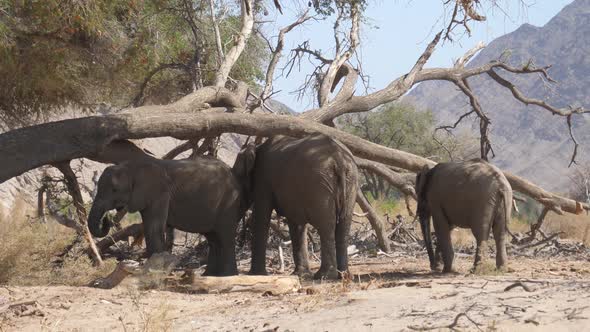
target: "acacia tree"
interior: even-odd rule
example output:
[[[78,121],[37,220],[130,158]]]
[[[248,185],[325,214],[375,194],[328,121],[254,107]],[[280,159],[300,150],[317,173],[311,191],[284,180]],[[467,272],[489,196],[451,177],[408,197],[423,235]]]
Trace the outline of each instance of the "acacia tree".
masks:
[[[175,153],[195,147],[199,139],[210,138],[229,132],[262,137],[281,135],[300,137],[317,132],[333,137],[348,146],[355,156],[360,167],[371,170],[408,195],[414,195],[410,180],[393,171],[391,167],[417,172],[426,166],[433,166],[436,162],[413,154],[370,142],[334,128],[334,120],[342,115],[369,111],[377,107],[397,100],[418,83],[431,80],[445,80],[454,84],[465,94],[480,122],[480,155],[484,160],[493,152],[489,136],[490,119],[469,84],[469,79],[478,75],[488,75],[499,84],[512,92],[514,98],[524,103],[539,105],[545,110],[564,118],[571,127],[572,115],[588,112],[582,108],[556,108],[543,101],[527,97],[514,85],[501,76],[506,72],[524,75],[536,73],[550,80],[546,67],[525,66],[517,68],[501,61],[493,61],[477,67],[465,68],[466,63],[484,46],[478,45],[470,50],[449,68],[424,68],[427,62],[441,40],[451,40],[458,29],[467,29],[475,21],[482,21],[486,18],[477,11],[481,1],[473,0],[444,1],[453,13],[447,27],[436,35],[406,74],[392,79],[390,84],[370,94],[357,94],[355,87],[361,72],[354,56],[360,44],[359,31],[366,2],[358,0],[311,1],[309,10],[305,12],[292,24],[280,30],[275,39],[268,39],[271,55],[262,92],[256,94],[247,85],[230,78],[230,73],[254,34],[259,34],[261,21],[257,17],[265,3],[258,0],[240,0],[240,29],[234,33],[232,46],[225,50],[217,44],[218,66],[211,84],[191,92],[174,102],[164,105],[149,105],[127,108],[121,113],[104,116],[95,116],[42,124],[10,131],[0,135],[0,157],[4,162],[0,172],[0,182],[45,164],[64,163],[76,158],[88,158],[113,164],[130,158],[139,157],[144,153],[125,139],[168,136],[188,140]],[[296,117],[274,114],[252,114],[251,110],[258,106],[273,112],[266,102],[273,93],[274,72],[284,47],[284,41],[290,31],[312,18],[312,10],[318,15],[331,15],[334,19],[334,53],[327,55],[313,49],[306,42],[293,51],[293,65],[303,56],[314,58],[318,65],[303,86],[303,90],[314,90],[318,105]],[[504,172],[513,188],[539,202],[548,210],[558,212],[581,213],[588,205],[549,192],[520,177]],[[380,240],[384,237],[378,220],[371,220]],[[276,7],[281,10],[279,2],[274,0]],[[381,243],[383,249],[387,249],[386,243]]]

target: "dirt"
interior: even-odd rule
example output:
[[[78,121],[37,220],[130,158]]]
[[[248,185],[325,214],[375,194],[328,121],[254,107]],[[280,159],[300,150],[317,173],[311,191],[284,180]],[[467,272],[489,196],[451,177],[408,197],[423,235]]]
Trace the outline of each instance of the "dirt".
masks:
[[[281,296],[267,296],[249,293],[211,294],[193,294],[154,290],[140,291],[122,286],[109,290],[81,287],[52,286],[40,287],[0,287],[0,331],[92,331],[96,330],[145,331],[342,331],[443,330],[452,327],[462,330],[506,331],[511,330],[585,330],[590,322],[590,262],[564,259],[512,259],[508,272],[499,273],[493,270],[487,274],[469,274],[471,257],[461,256],[456,259],[456,270],[463,272],[451,275],[433,274],[428,271],[425,257],[411,258],[395,256],[353,259],[351,263],[352,280],[333,282],[304,281],[302,290],[298,293]],[[516,286],[509,290],[504,289],[520,281],[526,287]]]

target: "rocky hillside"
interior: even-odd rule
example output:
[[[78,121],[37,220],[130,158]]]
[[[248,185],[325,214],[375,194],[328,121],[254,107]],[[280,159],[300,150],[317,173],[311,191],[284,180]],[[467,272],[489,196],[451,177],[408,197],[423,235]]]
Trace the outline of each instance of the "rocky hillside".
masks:
[[[539,28],[526,23],[515,31],[494,40],[472,60],[469,66],[477,66],[500,57],[515,66],[523,66],[531,59],[539,65],[553,64],[549,73],[558,83],[551,84],[542,80],[537,74],[516,76],[500,71],[503,77],[508,78],[528,96],[545,100],[558,107],[577,106],[590,107],[590,0],[576,0],[567,6],[544,26]],[[498,165],[553,190],[567,192],[571,170],[567,168],[573,148],[564,118],[553,116],[546,111],[534,106],[525,106],[514,99],[509,91],[486,76],[482,76],[469,80],[479,98],[484,110],[492,120],[492,142],[497,155],[492,161]],[[468,99],[451,84],[446,82],[428,82],[420,85],[409,94],[408,99],[420,107],[430,109],[436,114],[438,122],[442,124],[452,124],[460,115],[470,110]],[[575,133],[582,146],[578,158],[582,163],[590,160],[590,116],[574,116]],[[473,126],[473,120],[469,122],[464,126]]]

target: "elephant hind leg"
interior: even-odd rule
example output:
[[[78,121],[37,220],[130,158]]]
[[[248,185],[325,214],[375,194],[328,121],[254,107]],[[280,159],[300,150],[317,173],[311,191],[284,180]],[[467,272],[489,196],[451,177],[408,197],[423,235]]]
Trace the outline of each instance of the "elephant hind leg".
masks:
[[[497,269],[501,269],[505,266],[507,261],[506,242],[506,225],[503,219],[499,216],[497,216],[492,227],[493,229],[494,237],[496,245],[496,265]]]
[[[437,247],[440,248],[444,265],[443,269],[443,273],[447,273],[452,272],[452,266],[454,258],[454,252],[452,244],[451,235],[451,229],[450,224],[444,213],[441,208],[437,209],[433,209],[432,213],[434,228],[437,239]]]
[[[295,267],[293,274],[301,276],[312,276],[309,268],[309,262],[307,246],[307,225],[305,224],[301,225],[289,220],[288,224],[290,236],[292,242],[293,256]]]
[[[486,225],[480,229],[472,230],[472,232],[476,240],[476,249],[474,261],[473,272],[475,272],[481,264],[485,261],[486,257],[487,246],[487,242],[489,238],[490,228]]]
[[[324,214],[320,214],[318,218],[317,228],[320,236],[321,246],[321,265],[319,271],[314,275],[314,279],[338,279],[340,275],[337,269],[336,250],[336,243],[335,239],[336,231],[336,218],[334,215]]]

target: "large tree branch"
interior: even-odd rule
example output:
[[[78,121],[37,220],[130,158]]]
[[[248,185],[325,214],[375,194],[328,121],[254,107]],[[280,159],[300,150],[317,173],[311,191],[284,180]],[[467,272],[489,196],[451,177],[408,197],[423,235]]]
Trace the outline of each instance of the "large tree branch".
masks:
[[[368,170],[378,175],[387,181],[391,185],[397,189],[404,194],[412,197],[416,200],[416,193],[414,187],[415,174],[413,173],[405,175],[400,174],[391,170],[384,165],[370,160],[359,158],[355,158],[355,162],[357,163],[358,167],[363,169]]]
[[[417,173],[426,165],[434,166],[436,163],[428,159],[366,141],[358,137],[318,123],[290,116],[234,113],[191,114],[193,113],[142,114],[136,112],[100,117],[89,117],[48,123],[14,130],[0,135],[0,159],[6,161],[0,171],[0,183],[26,171],[47,164],[78,158],[96,156],[114,140],[169,136],[186,140],[195,137],[209,137],[231,132],[255,136],[265,136],[286,135],[296,137],[301,137],[314,133],[322,133],[341,141],[358,157],[409,170]],[[513,189],[529,196],[556,211],[579,213],[584,209],[588,209],[588,205],[550,193],[523,179],[509,173],[505,173]]]

